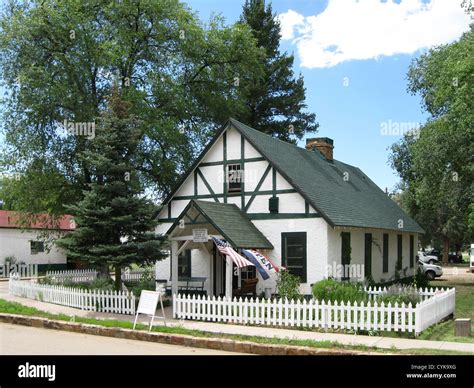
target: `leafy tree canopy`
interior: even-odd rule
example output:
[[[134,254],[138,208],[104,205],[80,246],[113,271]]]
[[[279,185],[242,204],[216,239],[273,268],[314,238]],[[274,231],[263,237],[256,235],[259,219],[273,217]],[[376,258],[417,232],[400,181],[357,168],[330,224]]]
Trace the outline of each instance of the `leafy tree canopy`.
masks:
[[[408,90],[413,94],[419,94],[422,98],[423,107],[432,117],[420,128],[419,133],[406,135],[400,142],[392,146],[391,164],[401,176],[402,202],[405,207],[427,231],[427,241],[434,237],[444,239],[446,255],[450,241],[459,244],[470,239],[472,234],[468,227],[469,214],[472,209],[474,186],[474,94],[474,63],[472,59],[474,43],[473,24],[471,29],[456,42],[431,49],[413,62],[408,71]]]
[[[222,125],[229,116],[238,116],[246,107],[233,80],[240,74],[258,74],[262,66],[262,50],[257,48],[250,29],[241,23],[229,27],[218,17],[213,18],[205,25],[183,4],[175,0],[128,0],[124,1],[92,0],[63,1],[59,0],[24,1],[10,0],[4,7],[0,20],[0,59],[1,77],[7,89],[2,114],[2,130],[6,140],[0,159],[0,169],[20,177],[19,181],[6,179],[2,185],[7,207],[22,210],[40,209],[60,213],[65,211],[63,206],[78,201],[93,179],[93,174],[80,155],[94,145],[93,137],[68,133],[63,127],[66,122],[81,125],[93,124],[97,127],[114,83],[120,87],[122,99],[130,103],[130,114],[140,118],[143,130],[137,146],[137,157],[140,161],[138,178],[148,191],[160,196],[168,192],[178,176],[191,162],[218,126]],[[240,87],[246,86],[242,79]]]

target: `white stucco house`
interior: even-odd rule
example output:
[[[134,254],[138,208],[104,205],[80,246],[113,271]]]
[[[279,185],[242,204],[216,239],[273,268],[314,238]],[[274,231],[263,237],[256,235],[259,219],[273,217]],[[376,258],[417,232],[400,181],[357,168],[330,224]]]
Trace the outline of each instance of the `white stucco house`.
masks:
[[[6,210],[0,210],[0,265],[4,265],[7,257],[13,256],[18,264],[22,263],[27,264],[37,264],[39,271],[50,269],[53,270],[66,268],[67,259],[64,251],[55,246],[53,241],[52,246],[46,246],[40,235],[43,231],[57,232],[54,234],[58,236],[74,229],[74,223],[71,216],[63,216],[58,222],[48,222],[48,219],[39,215],[38,220],[27,227],[19,223],[19,214],[15,212]]]
[[[236,250],[248,248],[260,251],[275,263],[300,277],[302,294],[311,294],[311,284],[328,277],[341,278],[370,277],[378,283],[393,279],[397,270],[401,277],[413,274],[416,267],[415,258],[419,235],[423,229],[358,168],[333,159],[333,140],[326,138],[308,139],[304,148],[281,141],[249,127],[231,118],[221,129],[203,151],[194,164],[182,177],[176,187],[166,199],[159,217],[158,233],[167,235],[170,241],[171,257],[156,264],[156,278],[171,281],[173,293],[177,293],[180,278],[198,277],[205,279],[204,287],[208,295],[232,296],[232,288],[238,288],[243,279],[258,277],[257,292],[275,288],[275,277],[264,281],[254,267],[239,269],[221,255],[210,239],[205,242],[196,242],[192,231],[196,229],[206,230],[209,236],[216,236],[228,242]]]

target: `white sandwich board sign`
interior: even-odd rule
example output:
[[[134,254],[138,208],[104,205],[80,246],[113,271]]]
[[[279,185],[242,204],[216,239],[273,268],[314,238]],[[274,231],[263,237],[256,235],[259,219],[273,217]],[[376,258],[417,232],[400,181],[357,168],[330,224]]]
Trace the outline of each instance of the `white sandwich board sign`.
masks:
[[[134,330],[136,325],[137,319],[139,314],[143,314],[151,316],[149,331],[150,331],[154,320],[158,302],[160,302],[161,312],[162,310],[162,317],[155,317],[163,320],[166,326],[166,320],[162,300],[162,293],[154,291],[142,290],[133,327]]]

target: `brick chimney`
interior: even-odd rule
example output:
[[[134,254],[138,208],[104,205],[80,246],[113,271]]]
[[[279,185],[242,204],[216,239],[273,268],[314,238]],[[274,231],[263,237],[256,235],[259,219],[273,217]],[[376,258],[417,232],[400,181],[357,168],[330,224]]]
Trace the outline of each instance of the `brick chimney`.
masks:
[[[325,137],[319,138],[310,138],[306,139],[306,149],[311,150],[318,150],[324,156],[326,160],[331,161],[333,160],[333,140],[329,138]]]

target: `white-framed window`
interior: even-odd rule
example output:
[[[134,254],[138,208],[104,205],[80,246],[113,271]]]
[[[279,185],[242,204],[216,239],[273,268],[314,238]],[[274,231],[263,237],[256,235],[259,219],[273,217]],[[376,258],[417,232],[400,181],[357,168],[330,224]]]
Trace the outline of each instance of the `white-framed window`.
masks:
[[[242,189],[243,175],[243,171],[240,164],[229,164],[227,167],[228,190],[228,192],[240,192]]]

